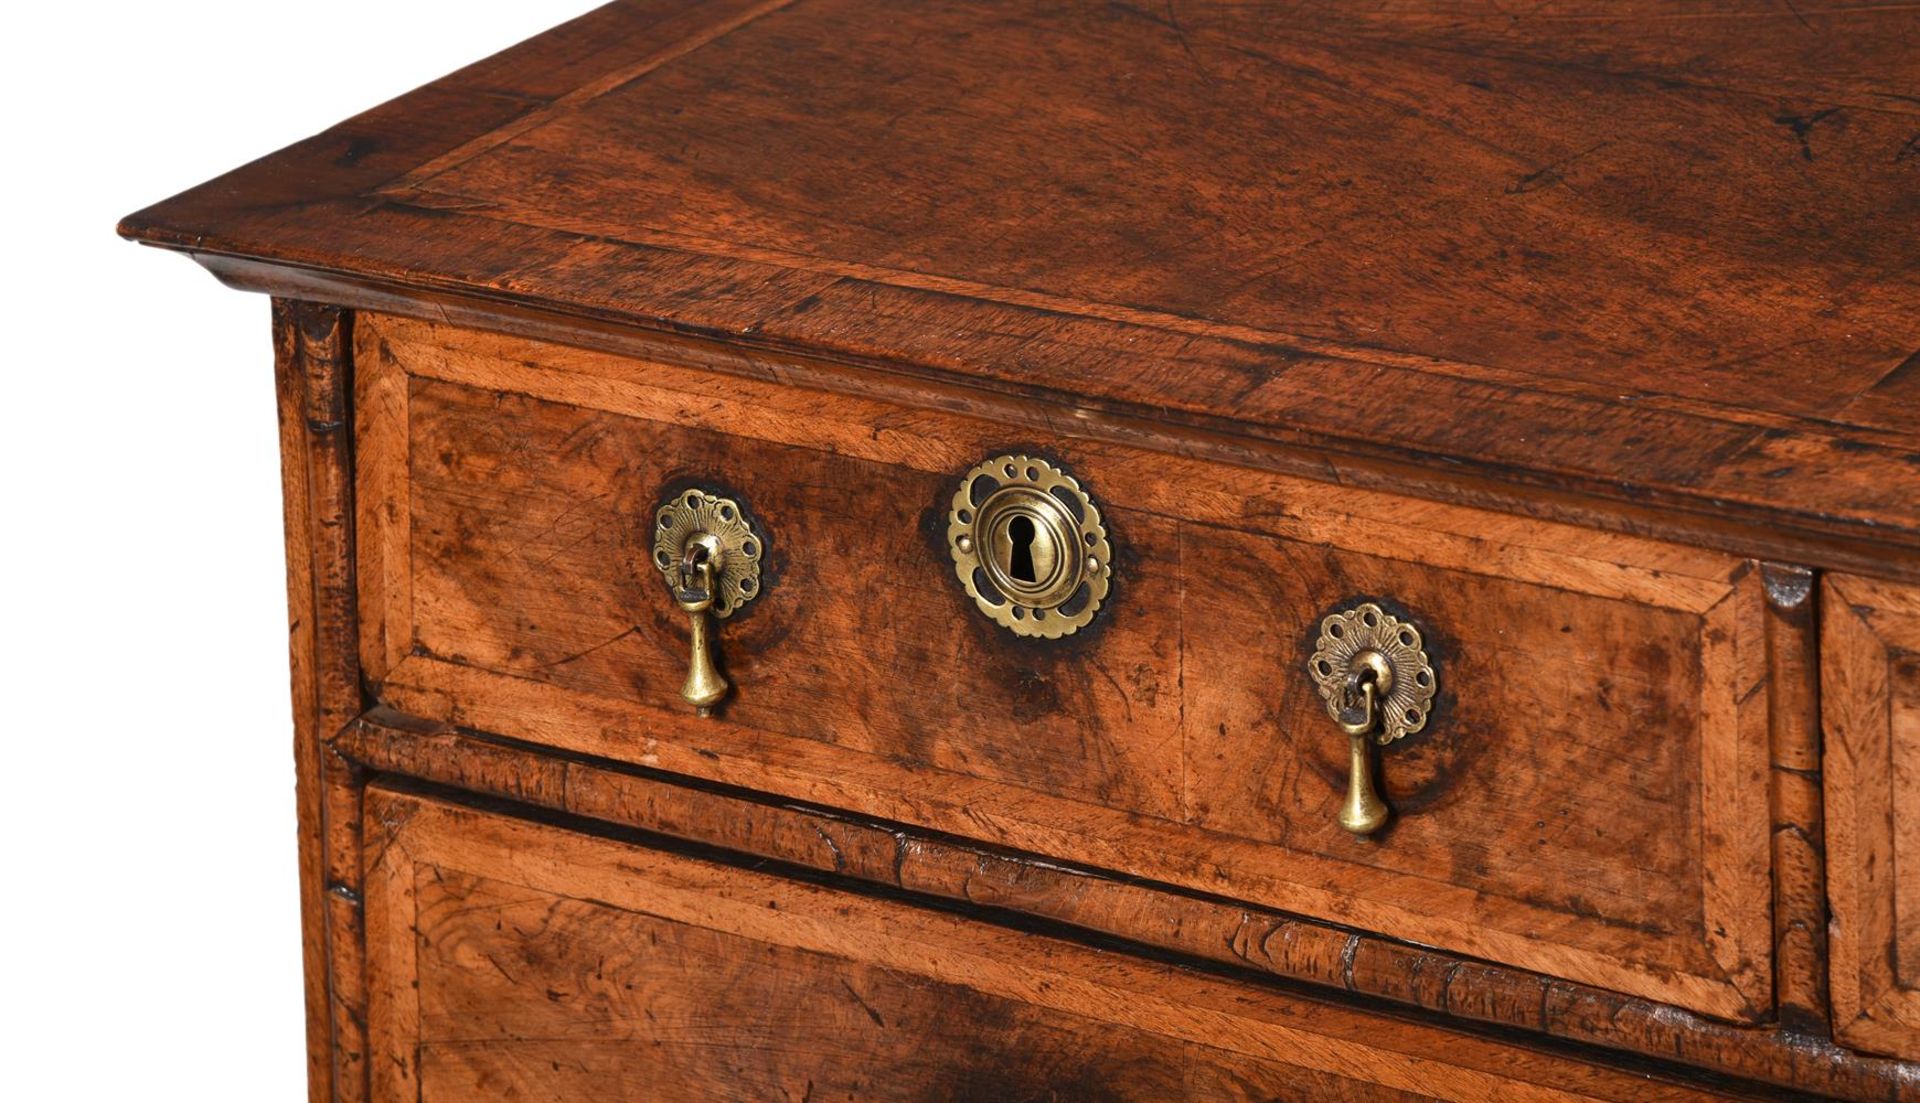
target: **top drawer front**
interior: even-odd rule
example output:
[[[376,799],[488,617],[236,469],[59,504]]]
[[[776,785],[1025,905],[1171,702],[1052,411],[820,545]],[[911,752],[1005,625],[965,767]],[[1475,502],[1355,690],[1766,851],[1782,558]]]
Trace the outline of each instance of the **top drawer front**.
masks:
[[[782,794],[1211,891],[1721,1015],[1751,1017],[1768,1004],[1765,653],[1759,580],[1742,560],[1672,546],[1100,444],[1033,441],[1028,429],[370,315],[356,325],[364,658],[386,704],[446,721]],[[1098,498],[1116,550],[1113,592],[1091,628],[1059,641],[1019,639],[985,620],[956,583],[942,543],[945,510],[960,473],[993,453],[1023,449],[1060,459]],[[1398,817],[1374,840],[1338,829],[1346,748],[1305,673],[1321,615],[1360,597],[1393,602],[1419,619],[1443,673],[1431,723],[1383,753],[1382,783]],[[715,720],[696,719],[679,699],[688,627],[649,561],[648,521],[665,492],[695,481],[736,492],[767,535],[764,594],[721,628],[721,653],[738,691]]]

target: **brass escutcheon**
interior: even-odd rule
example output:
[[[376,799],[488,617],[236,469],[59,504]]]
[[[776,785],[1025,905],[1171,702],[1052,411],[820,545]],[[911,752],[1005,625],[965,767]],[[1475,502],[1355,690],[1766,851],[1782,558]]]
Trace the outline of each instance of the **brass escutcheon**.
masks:
[[[1391,813],[1375,788],[1369,742],[1385,745],[1421,730],[1428,723],[1438,678],[1424,649],[1421,632],[1412,624],[1388,613],[1375,603],[1364,603],[1350,610],[1325,616],[1309,669],[1329,716],[1349,738],[1349,785],[1339,818],[1342,828],[1363,837],[1382,827]]]
[[[1076,480],[1045,460],[1023,455],[1004,455],[985,461],[967,472],[952,498],[946,536],[956,575],[982,612],[1019,636],[1059,639],[1089,624],[1108,594],[1111,576],[1111,549],[1098,509]]]
[[[755,532],[734,500],[696,487],[680,493],[659,507],[655,516],[653,564],[662,572],[674,600],[690,618],[690,668],[680,694],[703,716],[707,716],[731,688],[713,661],[710,618],[726,619],[760,594],[760,567],[765,548],[764,540]]]

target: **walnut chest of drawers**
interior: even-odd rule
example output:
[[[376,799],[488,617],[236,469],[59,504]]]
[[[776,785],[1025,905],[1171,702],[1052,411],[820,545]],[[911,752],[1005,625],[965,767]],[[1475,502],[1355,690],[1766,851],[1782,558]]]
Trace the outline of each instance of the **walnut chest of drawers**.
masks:
[[[230,285],[272,294],[283,449],[313,1098],[348,1100],[1920,1099],[1920,18],[1911,7],[1357,5],[635,0],[613,4],[126,220],[126,236],[190,254]]]

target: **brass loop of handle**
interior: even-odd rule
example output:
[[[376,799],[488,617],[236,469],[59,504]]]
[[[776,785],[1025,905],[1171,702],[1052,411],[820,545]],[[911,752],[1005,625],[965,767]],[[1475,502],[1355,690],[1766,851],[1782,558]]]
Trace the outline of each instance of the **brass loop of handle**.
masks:
[[[1379,723],[1378,696],[1392,690],[1394,679],[1392,668],[1385,656],[1375,650],[1367,649],[1357,653],[1350,659],[1344,692],[1347,700],[1358,702],[1358,707],[1343,705],[1335,715],[1335,722],[1349,735],[1370,735]]]
[[[1376,604],[1365,603],[1323,619],[1317,647],[1308,666],[1330,717],[1349,740],[1348,789],[1338,817],[1339,825],[1357,836],[1366,837],[1383,827],[1391,813],[1375,786],[1371,743],[1388,744],[1425,727],[1437,688],[1437,674],[1423,647],[1422,633],[1413,624],[1386,612]]]
[[[658,508],[655,527],[654,564],[662,573],[675,603],[688,615],[690,652],[687,676],[679,693],[701,716],[709,716],[732,687],[720,673],[714,657],[714,620],[731,616],[760,593],[760,564],[765,551],[764,541],[750,524],[736,501],[699,488],[682,492]]]
[[[714,604],[714,540],[709,534],[701,533],[689,539],[679,560],[674,595],[678,604],[688,613],[705,612]]]

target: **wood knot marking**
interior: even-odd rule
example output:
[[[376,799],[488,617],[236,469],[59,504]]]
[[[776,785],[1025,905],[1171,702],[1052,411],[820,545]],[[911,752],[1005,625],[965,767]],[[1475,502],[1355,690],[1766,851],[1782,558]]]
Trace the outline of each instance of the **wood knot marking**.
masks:
[[[1775,116],[1772,121],[1776,124],[1787,127],[1799,143],[1802,155],[1805,161],[1811,162],[1815,160],[1809,141],[1809,136],[1815,125],[1826,119],[1839,113],[1841,108],[1833,107],[1808,115],[1785,115]]]
[[[358,136],[351,139],[344,150],[334,161],[334,166],[342,168],[350,168],[379,149],[379,143],[371,137]]]

